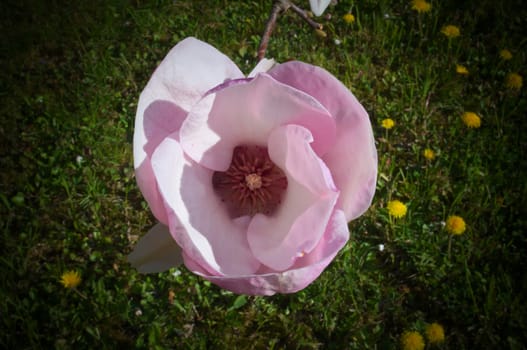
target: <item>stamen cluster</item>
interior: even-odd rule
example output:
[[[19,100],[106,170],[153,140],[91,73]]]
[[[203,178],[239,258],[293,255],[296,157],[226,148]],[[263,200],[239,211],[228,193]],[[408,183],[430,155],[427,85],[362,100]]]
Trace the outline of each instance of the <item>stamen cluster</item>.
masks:
[[[235,147],[230,167],[224,172],[215,171],[212,178],[212,184],[215,191],[221,199],[227,206],[231,217],[238,217],[247,215],[252,216],[258,213],[269,215],[273,214],[281,203],[283,194],[287,187],[287,178],[283,171],[270,160],[266,147],[252,145],[244,145]]]

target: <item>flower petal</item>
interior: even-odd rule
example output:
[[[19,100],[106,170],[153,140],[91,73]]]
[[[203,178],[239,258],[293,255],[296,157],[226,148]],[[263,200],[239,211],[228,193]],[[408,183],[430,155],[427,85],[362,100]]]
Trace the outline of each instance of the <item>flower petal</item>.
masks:
[[[151,154],[157,145],[165,136],[178,130],[189,109],[210,89],[228,79],[242,78],[243,74],[230,59],[208,44],[193,38],[187,38],[176,45],[168,54],[155,71],[141,94],[138,104],[136,115],[134,137],[134,161],[139,187],[157,219],[166,224],[166,213],[164,213],[155,181],[152,176],[152,170],[149,161]],[[159,127],[152,127],[151,117]]]
[[[338,197],[338,192],[334,185],[328,169],[311,148],[312,136],[308,129],[295,125],[286,125],[278,128],[272,132],[269,138],[268,150],[271,160],[287,174],[288,186],[281,206],[276,214],[272,216],[266,216],[262,214],[255,215],[249,226],[247,239],[255,257],[265,265],[277,271],[282,271],[293,265],[297,258],[312,251],[324,233],[328,221]]]
[[[151,273],[162,272],[170,268],[179,266],[183,261],[181,249],[174,240],[169,231],[167,226],[159,223],[150,229],[148,233],[139,240],[134,249],[129,255],[127,261],[141,273]]]
[[[269,74],[279,81],[303,91],[317,99],[330,113],[335,119],[337,127],[336,142],[328,153],[321,157],[330,169],[337,187],[341,192],[337,206],[343,209],[349,221],[363,214],[370,205],[375,191],[377,172],[377,156],[371,124],[367,113],[349,89],[327,71],[321,68],[300,62],[288,62],[279,65],[270,70]]]
[[[322,15],[325,10],[331,1],[332,0],[310,0],[311,11],[316,15],[314,16],[318,16]]]
[[[172,209],[169,218],[171,232],[180,246],[210,272],[216,274],[248,274],[253,273],[259,268],[260,264],[252,255],[247,242],[246,233],[249,218],[242,218],[238,220],[230,220],[226,209],[213,191],[212,184],[212,171],[202,167],[185,156],[176,138],[177,134],[168,137],[159,145],[152,157],[152,166],[167,208]]]
[[[196,104],[183,124],[180,133],[182,146],[185,151],[193,160],[210,169],[218,171],[225,171],[230,165],[233,149],[237,146],[243,144],[265,145],[271,131],[278,126],[288,124],[297,124],[308,128],[314,136],[313,148],[317,154],[321,155],[327,152],[333,144],[336,132],[334,120],[327,112],[323,106],[309,95],[280,83],[264,73],[260,73],[253,79],[245,83],[241,82],[210,94],[205,97]]]
[[[136,154],[147,154],[141,164],[136,162],[135,174],[138,185],[154,216],[161,222],[168,225],[168,220],[162,197],[160,195],[151,165],[150,159],[154,150],[164,138],[180,129],[182,123],[185,118],[187,113],[176,105],[168,101],[158,100],[152,102],[144,111],[142,119],[143,125],[136,125],[136,130],[135,137],[139,135],[138,129],[142,129],[144,138],[141,142],[134,140],[134,156],[136,161],[140,156],[135,157]],[[142,143],[142,147],[138,146]]]
[[[243,74],[235,64],[226,56],[210,45],[191,37],[178,43],[167,55],[155,71],[140,96],[136,117],[134,140],[134,156],[136,168],[142,163],[146,155],[141,151],[147,140],[143,126],[143,118],[145,110],[149,107],[152,102],[159,100],[169,101],[185,111],[189,111],[192,107],[207,91],[229,79],[244,78]]]
[[[264,73],[271,69],[271,68],[277,64],[277,62],[273,59],[269,59],[263,58],[263,59],[258,62],[258,63],[249,74],[248,77],[251,78],[255,77],[258,73]]]
[[[303,289],[315,280],[334,258],[341,248],[345,245],[349,238],[349,232],[345,215],[342,211],[336,210],[332,215],[324,234],[318,245],[312,252],[297,260],[294,266],[290,270],[283,272],[273,272],[256,275],[242,276],[217,276],[211,275],[194,261],[185,254],[183,254],[184,262],[188,269],[223,288],[230,290],[236,293],[252,295],[272,295],[276,293],[293,293]]]

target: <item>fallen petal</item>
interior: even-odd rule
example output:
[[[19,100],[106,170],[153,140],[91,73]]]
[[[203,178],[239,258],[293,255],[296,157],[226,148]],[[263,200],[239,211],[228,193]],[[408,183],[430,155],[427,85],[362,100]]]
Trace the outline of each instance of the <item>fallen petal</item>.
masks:
[[[167,226],[158,223],[148,231],[148,233],[139,240],[134,249],[128,256],[128,262],[141,273],[154,273],[166,271],[170,268],[179,266],[183,262],[181,249],[175,241],[169,231]]]

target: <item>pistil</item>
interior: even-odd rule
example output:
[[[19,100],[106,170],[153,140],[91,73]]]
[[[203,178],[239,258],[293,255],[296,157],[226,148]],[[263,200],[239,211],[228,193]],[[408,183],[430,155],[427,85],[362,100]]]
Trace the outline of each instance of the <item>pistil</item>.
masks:
[[[287,178],[284,172],[270,160],[266,147],[244,145],[238,146],[234,149],[230,167],[224,172],[214,172],[212,179],[212,184],[215,191],[225,204],[229,213],[233,217],[238,217],[247,215],[252,216],[258,213],[266,215],[272,215],[277,209],[281,203],[283,195],[287,187]]]

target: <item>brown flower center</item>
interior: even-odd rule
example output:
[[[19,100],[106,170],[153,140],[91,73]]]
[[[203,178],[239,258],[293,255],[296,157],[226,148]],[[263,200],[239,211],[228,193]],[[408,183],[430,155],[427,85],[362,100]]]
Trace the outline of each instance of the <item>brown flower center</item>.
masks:
[[[237,146],[233,151],[233,155],[230,167],[225,172],[215,171],[212,177],[212,184],[214,189],[217,194],[226,205],[231,217],[238,217],[247,215],[252,216],[258,213],[269,215],[273,213],[281,203],[282,197],[287,187],[287,178],[283,171],[273,163],[270,159],[266,148],[258,146],[252,146],[245,145]]]

